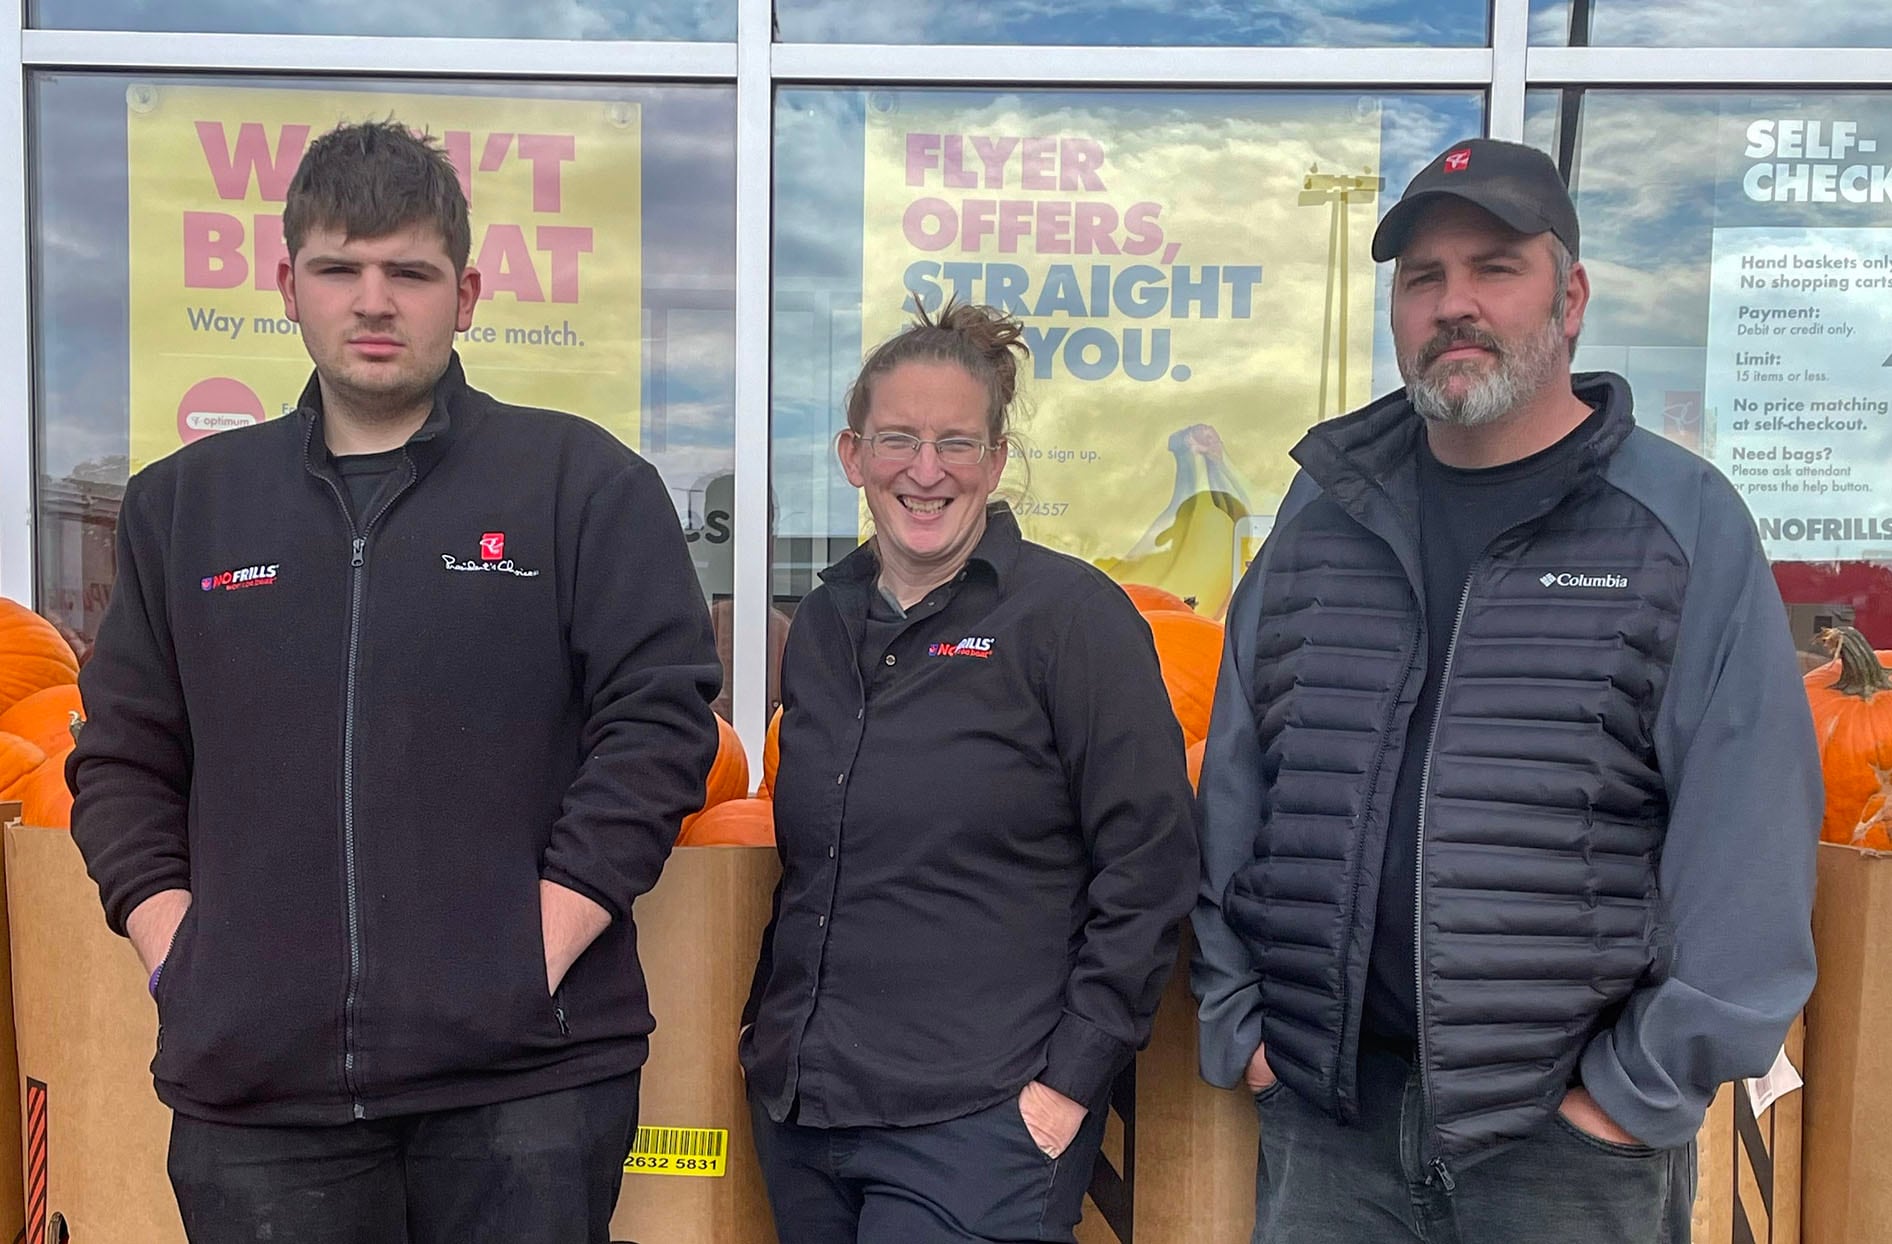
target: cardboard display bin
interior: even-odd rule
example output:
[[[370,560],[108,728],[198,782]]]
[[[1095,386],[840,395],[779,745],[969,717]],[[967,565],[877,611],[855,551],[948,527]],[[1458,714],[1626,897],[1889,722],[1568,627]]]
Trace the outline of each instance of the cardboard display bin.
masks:
[[[1813,923],[1820,975],[1807,1010],[1803,1233],[1809,1244],[1885,1244],[1892,1239],[1892,1176],[1887,1173],[1888,1137],[1892,1137],[1892,893],[1892,855],[1823,842],[1819,848],[1818,888]]]
[[[105,928],[93,886],[68,833],[12,825],[5,834],[6,890],[12,929],[12,978],[25,1135],[26,1241],[39,1244],[58,1215],[76,1240],[183,1244],[164,1165],[170,1115],[153,1095],[149,1073],[157,1022],[134,951]],[[658,1025],[642,1084],[640,1169],[625,1178],[612,1239],[633,1244],[775,1244],[754,1151],[734,1040],[778,866],[770,848],[708,847],[675,851],[658,887],[636,905],[640,945]],[[1826,1244],[1892,1240],[1892,1182],[1877,1177],[1873,1141],[1892,1112],[1892,1061],[1876,1055],[1872,1017],[1892,1025],[1892,973],[1869,971],[1873,947],[1892,944],[1892,861],[1822,850],[1822,984],[1807,1024],[1805,1069],[1812,1091],[1784,1096],[1756,1120],[1738,1086],[1723,1089],[1702,1132],[1696,1244],[1798,1244],[1800,1103],[1807,1109],[1807,1239]],[[1249,1094],[1214,1089],[1197,1078],[1195,1007],[1187,986],[1187,931],[1147,1049],[1119,1081],[1078,1239],[1084,1244],[1245,1244],[1252,1228],[1258,1120]],[[1798,1062],[1798,1027],[1788,1049]]]
[[[42,1244],[57,1217],[77,1242],[185,1243],[165,1167],[171,1113],[154,1096],[149,1071],[158,1025],[143,971],[129,943],[106,930],[94,886],[68,833],[10,825],[5,832],[5,851],[20,1078],[26,1105],[27,1241]],[[768,848],[684,848],[674,853],[658,887],[636,905],[641,951],[659,1024],[642,1082],[641,1123],[727,1135],[722,1176],[626,1174],[612,1238],[642,1244],[725,1244],[772,1239],[767,1206],[750,1139],[734,1040],[778,864]],[[19,1206],[20,1160],[6,1164],[14,1182],[8,1205]]]

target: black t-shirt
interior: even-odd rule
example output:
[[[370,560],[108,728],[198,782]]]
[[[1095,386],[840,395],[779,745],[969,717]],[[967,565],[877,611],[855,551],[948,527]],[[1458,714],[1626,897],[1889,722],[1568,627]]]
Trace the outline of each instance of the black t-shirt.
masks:
[[[1425,434],[1418,437],[1416,456],[1421,558],[1425,582],[1427,653],[1426,674],[1402,756],[1388,826],[1363,1021],[1367,1042],[1408,1051],[1416,1040],[1415,928],[1418,830],[1425,762],[1458,613],[1474,565],[1497,536],[1548,508],[1567,484],[1570,460],[1602,425],[1600,410],[1556,444],[1520,461],[1485,469],[1460,469],[1440,463],[1432,454]]]
[[[405,447],[375,453],[348,455],[331,455],[331,459],[343,480],[351,516],[359,529],[371,511],[372,504],[381,497],[384,489],[392,487],[406,467]]]

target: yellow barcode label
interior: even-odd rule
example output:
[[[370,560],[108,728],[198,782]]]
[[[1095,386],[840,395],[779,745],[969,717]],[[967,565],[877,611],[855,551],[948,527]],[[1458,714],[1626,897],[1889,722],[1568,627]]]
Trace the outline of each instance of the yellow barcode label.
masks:
[[[729,1133],[724,1129],[640,1126],[624,1166],[626,1172],[633,1173],[709,1177],[719,1177],[725,1174]]]

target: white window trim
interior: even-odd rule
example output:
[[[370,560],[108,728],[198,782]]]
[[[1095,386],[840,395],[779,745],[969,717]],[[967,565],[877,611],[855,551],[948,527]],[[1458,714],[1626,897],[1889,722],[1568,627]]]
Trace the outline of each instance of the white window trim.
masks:
[[[773,536],[768,513],[771,465],[770,400],[773,90],[769,75],[773,9],[771,0],[738,0],[736,227],[735,424],[732,655],[730,672],[732,724],[745,745],[751,790],[760,785],[767,716],[767,661]]]
[[[35,598],[35,485],[32,407],[33,382],[28,251],[31,233],[26,192],[25,72],[21,52],[21,4],[5,5],[6,16],[0,20],[0,180],[0,595],[31,605]]]

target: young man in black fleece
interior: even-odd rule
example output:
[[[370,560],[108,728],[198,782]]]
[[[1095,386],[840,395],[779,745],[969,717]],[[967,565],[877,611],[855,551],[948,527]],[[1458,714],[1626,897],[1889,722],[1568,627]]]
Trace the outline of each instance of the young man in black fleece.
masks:
[[[684,815],[699,804],[718,738],[709,706],[721,679],[709,623],[668,493],[654,468],[595,425],[564,414],[508,406],[468,386],[452,344],[478,304],[466,200],[446,155],[396,122],[342,126],[311,145],[286,197],[280,289],[316,366],[294,414],[191,444],[130,480],[117,535],[117,584],[83,683],[89,727],[70,764],[74,829],[113,929],[129,935],[149,972],[161,1024],[153,1070],[158,1096],[175,1111],[169,1172],[193,1242],[605,1241],[634,1124],[651,1020],[631,921],[632,901],[655,883]]]

